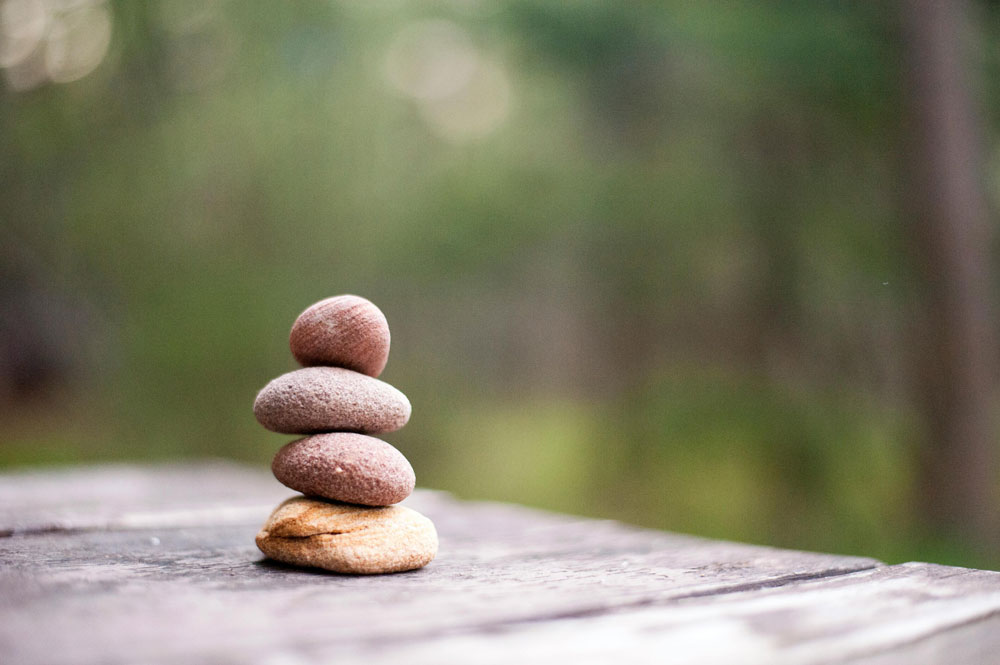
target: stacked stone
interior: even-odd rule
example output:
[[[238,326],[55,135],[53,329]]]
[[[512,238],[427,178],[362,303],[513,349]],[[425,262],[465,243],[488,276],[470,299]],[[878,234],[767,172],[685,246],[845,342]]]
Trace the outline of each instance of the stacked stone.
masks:
[[[344,573],[389,573],[419,568],[430,562],[437,553],[438,537],[431,520],[411,509],[393,505],[405,499],[414,489],[415,476],[409,461],[393,446],[370,435],[396,431],[408,422],[412,407],[404,394],[377,378],[387,364],[390,336],[386,318],[374,304],[358,296],[344,295],[323,300],[307,308],[294,323],[290,336],[291,351],[303,368],[277,377],[261,390],[254,403],[254,415],[264,427],[274,432],[307,435],[282,447],[273,459],[272,470],[278,481],[304,495],[286,500],[274,511],[256,537],[257,546],[270,558],[296,565],[317,567]]]

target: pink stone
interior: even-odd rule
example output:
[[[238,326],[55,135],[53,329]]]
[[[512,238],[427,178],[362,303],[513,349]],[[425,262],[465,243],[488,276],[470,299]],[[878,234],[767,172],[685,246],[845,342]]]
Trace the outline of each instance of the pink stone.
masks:
[[[273,459],[272,470],[276,478],[287,487],[305,494],[343,502],[373,506],[391,505],[403,500],[412,492],[415,484],[414,471],[405,456],[389,444],[379,439],[355,433],[336,432],[316,435],[294,441],[281,448]]]
[[[385,367],[389,353],[390,335],[388,324],[384,315],[373,303],[361,297],[352,295],[341,295],[317,302],[301,313],[292,326],[289,342],[292,353],[299,363],[304,366],[327,365],[348,368],[376,378]]]

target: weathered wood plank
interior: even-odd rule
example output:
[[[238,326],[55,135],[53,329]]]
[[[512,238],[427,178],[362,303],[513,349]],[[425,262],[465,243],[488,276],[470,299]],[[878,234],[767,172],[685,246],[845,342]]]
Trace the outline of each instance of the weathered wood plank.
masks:
[[[252,537],[273,504],[291,494],[263,473],[226,465],[146,470],[131,467],[0,478],[0,524],[14,534],[0,540],[0,653],[5,663],[228,662],[446,662],[548,661],[555,654],[569,654],[584,662],[606,662],[609,652],[638,663],[649,647],[660,662],[665,649],[689,653],[688,662],[710,662],[735,648],[742,662],[785,662],[772,657],[801,658],[792,662],[833,662],[838,659],[909,652],[933,663],[925,644],[941,645],[980,622],[992,631],[1000,606],[1000,574],[938,567],[885,567],[870,559],[788,551],[700,539],[497,504],[460,502],[442,493],[418,491],[407,503],[434,519],[442,538],[439,558],[424,570],[392,576],[354,577],[299,570],[263,562]],[[243,507],[214,520],[210,510],[190,518],[208,474],[223,476],[210,505]],[[128,481],[113,489],[120,472]]]
[[[40,470],[0,475],[0,535],[59,530],[75,530],[256,522],[290,492],[267,474],[250,472],[243,466],[220,460],[209,460],[196,464],[183,464],[148,467],[120,464],[51,471]]]
[[[624,611],[551,621],[510,623],[498,627],[488,639],[477,633],[453,634],[407,643],[404,648],[388,647],[365,657],[368,663],[392,663],[403,657],[411,664],[432,663],[441,653],[475,653],[475,663],[546,662],[561,660],[584,663],[623,661],[631,663],[741,663],[751,665],[862,663],[873,665],[936,663],[995,664],[1000,646],[1000,574],[924,564],[904,564],[747,592],[671,599]],[[306,660],[331,653],[318,649],[295,653]],[[490,642],[504,645],[501,651],[488,650]]]

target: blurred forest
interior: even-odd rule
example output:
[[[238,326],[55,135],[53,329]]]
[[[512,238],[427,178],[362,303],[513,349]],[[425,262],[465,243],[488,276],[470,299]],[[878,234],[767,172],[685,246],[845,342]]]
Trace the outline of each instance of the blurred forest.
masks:
[[[285,437],[263,431],[251,414],[253,395],[272,377],[295,368],[286,337],[296,315],[315,300],[341,293],[363,294],[386,312],[394,339],[384,378],[411,397],[411,424],[385,438],[411,458],[419,485],[715,537],[884,558],[1000,567],[997,537],[994,334],[996,214],[1000,200],[1000,7],[996,2],[940,3],[937,17],[924,2],[576,2],[455,0],[240,3],[221,0],[1,0],[0,22],[0,466],[225,456],[265,467]]]

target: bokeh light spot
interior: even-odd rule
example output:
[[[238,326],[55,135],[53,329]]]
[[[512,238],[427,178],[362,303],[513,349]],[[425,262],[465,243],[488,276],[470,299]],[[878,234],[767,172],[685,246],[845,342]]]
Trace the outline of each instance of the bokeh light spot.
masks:
[[[110,11],[104,3],[80,6],[55,17],[47,39],[45,58],[47,71],[52,81],[62,83],[78,80],[93,71],[103,60],[108,51],[112,32],[112,19]]]
[[[455,94],[465,86],[474,74],[479,64],[479,55],[465,30],[450,21],[440,20],[415,22],[402,30],[393,41],[386,57],[385,74],[388,81],[393,88],[404,95],[419,100],[443,99]]]
[[[41,0],[5,0],[0,7],[0,67],[10,67],[18,65],[27,59],[38,46],[45,36],[49,18],[45,3]]]
[[[95,70],[105,58],[110,47],[113,22],[112,13],[104,0],[4,0],[0,6],[0,65],[4,70],[4,77],[11,88],[19,91],[30,90],[50,81],[60,83],[78,80]]]
[[[421,106],[422,114],[433,131],[443,138],[454,141],[472,140],[485,136],[497,129],[508,116],[511,98],[511,90],[506,70],[497,62],[487,61],[481,63],[475,74],[457,94],[444,99],[427,101]]]
[[[506,70],[502,64],[481,54],[466,31],[456,24],[445,20],[430,20],[412,23],[402,30],[393,41],[386,56],[384,73],[387,81],[394,90],[418,104],[421,116],[433,132],[446,140],[458,142],[479,138],[496,130],[508,115],[511,99],[511,88]]]

